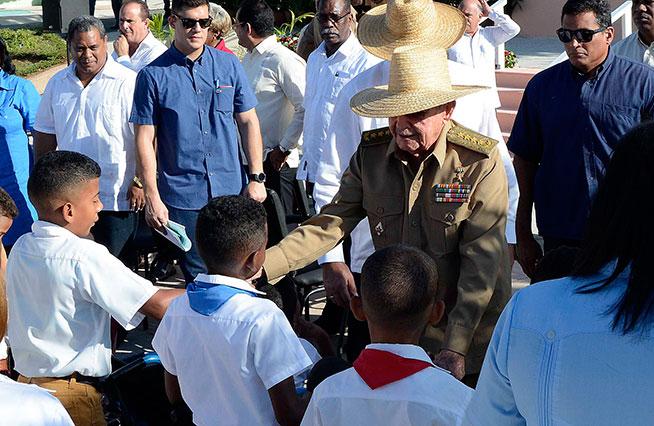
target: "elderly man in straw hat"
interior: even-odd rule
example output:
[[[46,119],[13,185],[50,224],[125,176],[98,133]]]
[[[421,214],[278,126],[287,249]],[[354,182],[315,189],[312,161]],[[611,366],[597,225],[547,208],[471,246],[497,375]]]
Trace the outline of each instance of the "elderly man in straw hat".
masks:
[[[378,43],[376,37],[368,37],[369,32],[379,33],[379,29],[408,45],[424,45],[436,48],[447,48],[459,39],[466,25],[463,14],[450,6],[430,0],[390,0],[387,5],[376,8],[362,17],[359,32],[364,38],[364,43],[373,42],[374,53],[386,60],[355,76],[341,91],[334,108],[333,121],[329,128],[319,163],[313,195],[318,209],[329,203],[338,191],[341,177],[360,142],[362,133],[388,127],[388,118],[372,118],[359,116],[350,109],[350,100],[357,93],[365,88],[389,83],[390,59],[393,51],[392,44],[386,50],[377,48]],[[349,306],[350,295],[357,292],[362,264],[374,250],[372,239],[367,220],[363,220],[351,233],[350,263],[345,265],[343,249],[340,244],[318,260],[322,267],[324,285],[328,296],[334,296],[331,300],[342,306]],[[458,99],[452,119],[468,128],[501,141],[497,119],[489,90],[484,90]],[[519,192],[511,158],[505,144],[497,144],[508,180],[509,208],[507,213],[506,238],[509,244],[515,244],[515,214]],[[345,352],[349,359],[354,359],[370,340],[365,322],[357,321],[352,314],[348,318],[348,329]],[[453,84],[479,84],[478,72],[468,66],[450,61],[448,65]],[[410,39],[405,38],[406,22],[417,20],[423,23],[416,27],[421,30]],[[446,23],[448,31],[441,30]],[[458,27],[460,31],[451,31]]]
[[[268,251],[264,269],[269,279],[275,279],[304,266],[335,246],[366,216],[376,249],[399,243],[414,245],[426,251],[437,263],[441,298],[446,302],[447,318],[437,327],[429,327],[423,340],[424,346],[435,355],[435,362],[461,380],[468,373],[467,383],[474,383],[496,321],[511,292],[507,254],[504,233],[507,205],[507,183],[495,141],[459,125],[451,120],[456,99],[484,88],[469,86],[452,86],[445,49],[398,47],[391,58],[389,85],[367,89],[357,94],[351,101],[352,109],[358,114],[370,117],[389,117],[390,129],[365,134],[342,179],[339,191],[330,204]]]

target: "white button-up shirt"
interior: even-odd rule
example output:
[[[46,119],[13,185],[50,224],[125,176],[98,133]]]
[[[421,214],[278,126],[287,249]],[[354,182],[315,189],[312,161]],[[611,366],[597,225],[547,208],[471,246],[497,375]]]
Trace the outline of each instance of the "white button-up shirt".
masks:
[[[19,383],[3,375],[0,375],[0,425],[7,426],[32,426],[36,425],[53,426],[75,426],[69,414],[58,399],[48,391],[36,385]]]
[[[9,256],[7,267],[7,295],[9,310],[9,337],[17,371],[26,377],[64,377],[76,372],[86,376],[99,377],[108,375],[111,371],[110,317],[129,331],[140,323],[144,316],[137,311],[157,292],[150,282],[135,274],[109,253],[105,247],[90,240],[81,238],[64,228],[46,221],[36,221],[32,226],[32,232],[24,235],[15,243]]]
[[[461,423],[466,408],[472,396],[473,390],[456,379],[447,371],[435,366],[426,368],[403,379],[372,390],[352,367],[326,379],[316,387],[302,421],[303,426],[323,425],[344,426],[395,425],[429,426],[434,425],[450,425],[455,426]],[[386,351],[403,357],[433,363],[427,353],[419,346],[404,344],[370,344],[366,348]]]
[[[352,97],[358,92],[367,88],[389,84],[390,62],[384,61],[363,72],[350,81],[342,90],[334,108],[332,124],[329,128],[319,163],[313,195],[318,210],[331,201],[340,188],[340,180],[359,144],[362,132],[388,126],[388,119],[362,117],[352,112],[349,104]],[[507,175],[509,191],[509,206],[507,216],[506,238],[509,243],[515,243],[515,216],[519,194],[517,180],[510,155],[506,146],[503,142],[492,101],[488,96],[488,90],[458,99],[452,118],[466,127],[500,141],[497,146]],[[365,219],[350,233],[352,242],[350,267],[353,272],[360,272],[363,264],[369,255],[375,252],[367,219]],[[467,66],[450,61],[448,63],[453,84],[462,85],[476,85],[476,71]],[[341,244],[319,259],[319,264],[345,261]]]
[[[472,67],[478,71],[477,84],[496,87],[495,72],[495,47],[515,37],[520,31],[520,26],[507,15],[493,10],[488,16],[496,25],[488,27],[479,27],[478,31],[473,35],[464,34],[452,47],[448,49],[448,58],[453,61]],[[495,108],[501,107],[499,97],[496,92],[494,94]]]
[[[298,169],[297,178],[314,182],[323,147],[332,118],[335,104],[341,89],[355,76],[381,61],[365,51],[358,41],[355,35],[351,34],[335,53],[327,57],[324,42],[310,55],[307,64],[307,83],[305,97],[304,138],[303,155]]]
[[[640,63],[644,63],[650,66],[654,67],[654,43],[647,45],[639,38],[637,31],[614,45],[611,48],[616,55],[628,58]]]
[[[166,51],[167,47],[150,32],[148,34],[139,45],[132,56],[124,55],[119,57],[115,51],[111,54],[113,59],[122,65],[136,72],[140,71],[144,67],[153,61]]]
[[[85,88],[76,75],[74,61],[70,66],[54,75],[49,81],[43,94],[37,115],[34,129],[40,132],[56,136],[58,149],[78,152],[86,155],[94,160],[100,165],[102,172],[100,180],[100,198],[106,211],[130,211],[127,192],[135,174],[135,147],[133,126],[129,122],[133,101],[136,73],[117,63],[108,56],[105,66]]]
[[[302,134],[304,114],[304,101],[306,64],[302,58],[276,41],[276,36],[272,35],[262,41],[251,51],[244,56],[242,63],[249,81],[258,101],[256,109],[266,154],[278,146],[286,150],[293,150],[287,159],[287,164],[293,168],[297,168],[299,161],[299,154],[296,148],[302,144]]]
[[[152,343],[167,371],[178,378],[182,395],[192,411],[194,423],[201,426],[218,424],[233,425],[277,425],[268,390],[282,381],[303,371],[312,364],[284,314],[272,301],[244,294],[235,294],[210,316],[203,315],[191,309],[187,295],[180,296],[171,303],[158,328]],[[247,282],[227,276],[200,274],[195,278],[198,282],[218,284],[257,293]]]

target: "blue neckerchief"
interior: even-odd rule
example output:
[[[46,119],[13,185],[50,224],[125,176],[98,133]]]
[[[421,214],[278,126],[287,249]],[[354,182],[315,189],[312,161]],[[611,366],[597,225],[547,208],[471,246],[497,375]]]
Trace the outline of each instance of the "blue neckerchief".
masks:
[[[256,297],[256,293],[224,285],[200,282],[195,281],[188,285],[186,291],[189,299],[190,307],[195,311],[206,316],[210,315],[217,311],[221,306],[234,296],[238,294],[245,294]]]

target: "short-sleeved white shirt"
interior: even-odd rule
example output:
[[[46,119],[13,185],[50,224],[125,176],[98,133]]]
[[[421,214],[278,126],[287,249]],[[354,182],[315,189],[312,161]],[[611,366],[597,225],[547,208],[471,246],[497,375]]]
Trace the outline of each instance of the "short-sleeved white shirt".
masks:
[[[106,211],[130,211],[127,193],[135,174],[135,139],[133,125],[129,122],[133,101],[136,76],[135,72],[117,63],[109,55],[103,68],[85,88],[77,77],[74,62],[68,67],[60,71],[49,80],[41,100],[34,127],[38,132],[56,135],[58,149],[82,153],[96,161],[102,169],[102,175],[100,179],[100,198]]]
[[[111,371],[110,317],[129,330],[139,324],[143,317],[138,311],[156,291],[152,284],[125,267],[122,262],[110,254],[105,247],[90,240],[80,238],[63,227],[44,221],[36,221],[32,226],[32,232],[21,236],[13,247],[7,263],[7,295],[9,311],[9,337],[17,371],[26,377],[63,377],[76,372],[86,376],[99,377],[108,375]]]
[[[139,45],[132,56],[126,55],[118,57],[115,51],[111,54],[113,59],[120,64],[136,72],[138,72],[147,65],[156,59],[167,50],[167,47],[150,32],[148,34]]]
[[[153,340],[153,347],[157,352],[165,369],[171,374],[177,376],[183,398],[193,413],[193,422],[201,426],[218,424],[233,425],[277,425],[268,390],[284,380],[306,369],[311,363],[301,344],[281,310],[272,301],[243,294],[237,294],[228,300],[213,314],[206,316],[195,311],[190,307],[187,295],[180,296],[172,302],[160,324]],[[220,275],[199,274],[196,280],[200,282],[225,285],[253,292],[252,287],[244,281]]]
[[[35,426],[39,425],[50,426],[75,426],[70,417],[58,399],[45,390],[37,386],[15,382],[0,374],[0,426]]]
[[[434,366],[420,371],[403,379],[372,390],[352,367],[328,378],[318,385],[314,391],[301,425],[365,426],[372,425],[404,425],[421,426],[442,425],[455,426],[461,424],[465,410],[472,396],[473,390],[454,378],[449,372]],[[418,346],[401,344],[370,344],[367,348],[386,351],[404,357],[428,362],[432,362],[426,352]]]

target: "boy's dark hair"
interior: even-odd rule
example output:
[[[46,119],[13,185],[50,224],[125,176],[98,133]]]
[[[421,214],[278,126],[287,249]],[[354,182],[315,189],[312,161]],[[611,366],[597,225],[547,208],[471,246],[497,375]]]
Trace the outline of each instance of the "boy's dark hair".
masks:
[[[606,0],[569,0],[563,5],[561,16],[561,22],[565,15],[575,16],[583,13],[590,12],[594,13],[596,17],[596,21],[600,27],[605,28],[612,26],[611,15],[611,8]]]
[[[369,321],[381,324],[386,324],[394,328],[403,328],[420,326],[416,323],[436,298],[438,274],[434,260],[421,250],[413,247],[402,245],[395,245],[380,250],[371,255],[364,263],[361,278],[361,296],[365,314]]]
[[[12,61],[12,58],[10,53],[8,50],[6,42],[0,37],[0,68],[8,74],[13,75],[15,74],[15,67]]]
[[[561,278],[571,275],[574,269],[575,260],[580,248],[573,247],[562,246],[548,252],[543,256],[537,264],[530,284],[534,284],[539,282]]]
[[[257,37],[268,37],[274,33],[274,15],[273,11],[267,3],[263,0],[246,0],[241,3],[237,12],[237,20],[241,23],[249,23]]]
[[[266,243],[266,212],[262,204],[258,202],[243,196],[232,195],[213,198],[200,212],[197,220],[196,231],[196,240],[198,250],[207,267],[212,270],[223,271],[231,266],[237,261],[259,249]]]
[[[172,12],[175,14],[182,12],[183,10],[196,8],[204,5],[209,9],[209,4],[208,0],[172,0]]]
[[[33,204],[37,206],[44,201],[64,194],[74,188],[93,179],[99,178],[101,174],[101,168],[94,160],[80,153],[68,151],[54,151],[46,154],[36,162],[28,181],[28,195]]]
[[[14,219],[18,214],[18,210],[16,205],[14,201],[8,193],[2,188],[0,188],[0,216],[9,217],[7,218]]]

